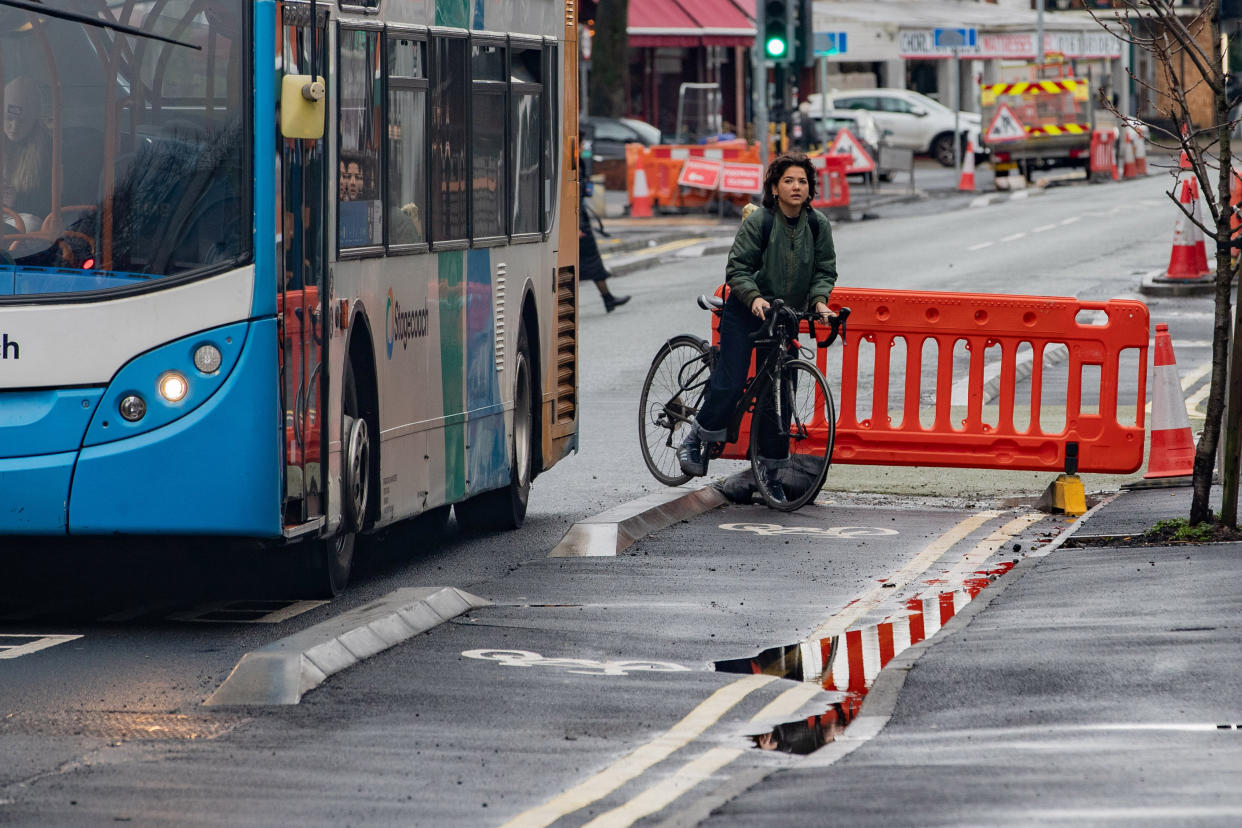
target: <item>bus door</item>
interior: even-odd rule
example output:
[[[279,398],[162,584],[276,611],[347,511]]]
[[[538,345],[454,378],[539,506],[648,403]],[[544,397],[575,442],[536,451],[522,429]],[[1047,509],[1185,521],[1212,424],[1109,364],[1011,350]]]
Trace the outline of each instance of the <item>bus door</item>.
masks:
[[[278,315],[281,327],[281,381],[285,428],[285,474],[284,524],[293,527],[324,515],[321,426],[323,413],[324,333],[321,292],[325,283],[325,250],[324,201],[326,140],[286,139],[278,131],[277,244],[277,268],[283,269],[283,278],[278,279]],[[281,60],[283,74],[326,74],[327,41],[326,10],[321,11],[318,30],[313,40],[319,54],[312,68],[311,53],[310,5],[288,3],[277,5],[277,53]]]

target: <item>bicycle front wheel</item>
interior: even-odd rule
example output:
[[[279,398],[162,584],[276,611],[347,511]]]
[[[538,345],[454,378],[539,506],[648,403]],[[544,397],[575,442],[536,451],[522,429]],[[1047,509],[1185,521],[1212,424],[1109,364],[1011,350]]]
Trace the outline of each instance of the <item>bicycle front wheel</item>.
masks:
[[[703,340],[689,335],[678,335],[666,341],[657,352],[646,377],[641,393],[638,416],[638,429],[643,459],[655,478],[666,485],[675,486],[686,483],[692,477],[682,472],[677,456],[677,448],[687,434],[691,422],[697,413],[706,391],[711,368],[709,348]]]
[[[778,367],[779,395],[770,382],[758,396],[751,424],[749,454],[758,490],[763,500],[772,508],[784,511],[796,510],[814,498],[822,488],[830,465],[835,436],[835,404],[825,378],[812,363],[795,358]],[[774,480],[781,485],[772,486]]]

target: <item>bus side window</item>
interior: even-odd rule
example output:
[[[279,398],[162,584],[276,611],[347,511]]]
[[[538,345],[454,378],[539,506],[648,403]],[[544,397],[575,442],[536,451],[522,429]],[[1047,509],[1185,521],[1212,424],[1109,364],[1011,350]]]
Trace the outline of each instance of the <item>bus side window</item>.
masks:
[[[433,55],[432,68],[430,134],[430,173],[433,210],[431,218],[431,237],[433,244],[449,242],[463,242],[469,238],[468,193],[468,102],[471,87],[468,42],[464,33],[460,36],[438,34],[432,38],[431,46]]]
[[[338,243],[341,250],[381,245],[383,238],[383,202],[380,195],[382,177],[379,126],[380,116],[378,48],[378,32],[341,29],[340,37],[338,184]]]
[[[511,93],[510,138],[514,160],[513,169],[514,194],[512,204],[512,231],[513,235],[539,233],[541,228],[541,163],[544,123],[544,107],[542,79],[543,66],[542,45],[526,47],[514,42],[512,48],[510,86]]]
[[[388,43],[388,170],[388,243],[390,247],[425,243],[428,218],[426,187],[426,115],[428,88],[427,67],[427,43],[407,36],[389,36]]]

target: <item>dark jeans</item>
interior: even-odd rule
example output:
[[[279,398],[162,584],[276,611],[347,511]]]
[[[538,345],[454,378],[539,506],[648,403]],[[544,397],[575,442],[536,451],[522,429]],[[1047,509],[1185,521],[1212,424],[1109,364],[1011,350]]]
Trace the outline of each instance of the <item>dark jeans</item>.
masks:
[[[700,438],[705,442],[725,442],[729,425],[746,384],[753,347],[750,337],[764,322],[731,297],[725,304],[720,325],[720,351],[716,359],[705,400],[696,417]],[[770,405],[770,395],[761,400],[752,419],[751,439],[759,439],[759,455],[767,460],[785,460],[788,456],[788,400],[782,407],[785,421],[783,427],[767,409]],[[757,363],[761,364],[773,347],[767,346],[757,350]]]

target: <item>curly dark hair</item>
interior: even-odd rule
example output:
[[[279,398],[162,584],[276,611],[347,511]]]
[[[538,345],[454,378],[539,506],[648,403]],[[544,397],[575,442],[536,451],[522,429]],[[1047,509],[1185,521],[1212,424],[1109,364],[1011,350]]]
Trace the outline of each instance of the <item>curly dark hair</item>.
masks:
[[[803,153],[792,152],[781,154],[770,163],[764,182],[763,189],[762,205],[771,210],[775,210],[777,206],[777,200],[773,190],[788,168],[792,166],[799,166],[806,172],[808,183],[808,196],[803,205],[803,209],[810,209],[811,202],[815,199],[817,192],[817,176],[816,171],[809,157]]]

